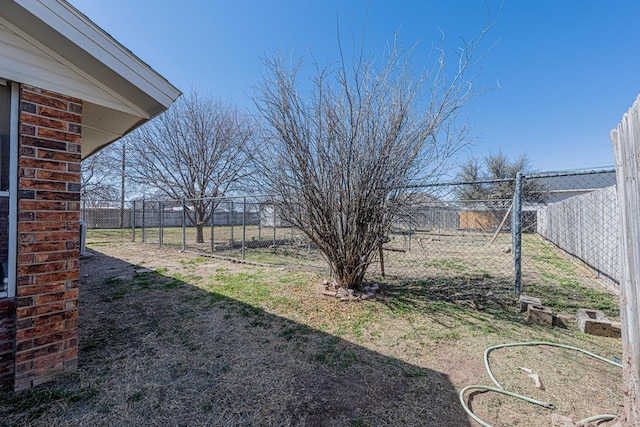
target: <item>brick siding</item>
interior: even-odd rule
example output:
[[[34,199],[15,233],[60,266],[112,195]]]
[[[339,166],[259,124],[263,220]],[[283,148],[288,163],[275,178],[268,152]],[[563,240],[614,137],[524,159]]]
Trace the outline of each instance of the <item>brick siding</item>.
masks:
[[[77,367],[78,343],[79,226],[80,212],[79,193],[82,104],[80,100],[23,85],[20,96],[19,175],[18,214],[17,293],[15,321],[15,367],[14,388],[18,390],[35,386],[66,370]],[[0,359],[2,356],[2,323],[0,323]]]

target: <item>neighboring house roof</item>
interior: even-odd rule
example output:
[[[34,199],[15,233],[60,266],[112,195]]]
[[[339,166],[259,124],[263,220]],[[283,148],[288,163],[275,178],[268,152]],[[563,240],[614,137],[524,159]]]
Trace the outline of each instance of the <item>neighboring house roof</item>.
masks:
[[[557,202],[574,196],[591,192],[595,190],[616,185],[616,174],[614,170],[605,170],[601,171],[592,171],[569,173],[564,173],[543,175],[536,179],[543,189],[541,190],[547,194],[545,201],[549,203]]]
[[[80,12],[64,0],[0,0],[0,77],[48,90],[83,100],[82,158],[85,158],[166,110],[182,94],[179,90]]]

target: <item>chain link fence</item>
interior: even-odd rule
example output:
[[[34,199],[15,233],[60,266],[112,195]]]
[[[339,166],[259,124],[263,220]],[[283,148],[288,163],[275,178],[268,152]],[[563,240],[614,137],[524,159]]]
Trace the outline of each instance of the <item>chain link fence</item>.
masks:
[[[604,170],[538,174],[526,177],[525,180],[534,182],[546,190],[546,199],[544,204],[523,205],[523,210],[531,210],[536,216],[534,233],[537,239],[528,241],[523,248],[523,286],[545,283],[563,283],[569,285],[577,279],[566,273],[575,266],[587,277],[593,278],[615,290],[619,291],[620,265],[620,228],[616,186],[616,177],[614,168]],[[556,267],[557,274],[549,273],[550,267]],[[560,261],[553,258],[557,254],[561,255]]]
[[[395,219],[387,237],[369,270],[370,278],[383,277],[387,280],[437,282],[449,294],[473,284],[475,291],[503,289],[505,293],[519,293],[523,288],[563,283],[569,286],[576,280],[595,280],[616,288],[619,275],[619,231],[614,169],[538,174],[511,180],[493,180],[470,183],[441,183],[412,189]],[[293,227],[280,217],[269,196],[127,202],[85,201],[82,206],[84,220],[89,228],[88,243],[131,240],[167,246],[213,256],[329,274],[329,268],[319,252],[300,230]]]
[[[461,190],[471,184],[453,183],[421,187],[415,190],[399,213],[389,234],[387,243],[383,245],[377,264],[372,266],[371,273],[382,275],[388,279],[405,281],[428,281],[432,288],[436,285],[445,292],[455,293],[470,283],[474,284],[475,290],[479,292],[485,287],[503,287],[508,293],[513,285],[513,262],[511,252],[511,234],[508,227],[510,215],[510,200],[498,199],[460,200]]]
[[[89,238],[88,243],[97,244],[103,244],[115,242],[132,241],[136,241],[136,234],[140,235],[140,230],[135,225],[141,223],[135,218],[136,212],[136,202],[115,200],[82,200],[81,205],[81,219],[84,223],[87,229],[92,231],[86,236]]]

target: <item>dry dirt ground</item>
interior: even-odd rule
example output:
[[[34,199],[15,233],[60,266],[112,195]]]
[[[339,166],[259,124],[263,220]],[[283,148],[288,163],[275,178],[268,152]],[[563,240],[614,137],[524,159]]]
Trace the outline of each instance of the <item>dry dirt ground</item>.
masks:
[[[491,385],[481,357],[486,346],[513,341],[548,340],[570,343],[609,357],[620,354],[618,339],[590,337],[575,331],[526,326],[518,314],[496,317],[436,303],[421,312],[389,303],[384,297],[365,303],[339,303],[321,295],[315,288],[321,277],[275,268],[244,265],[148,245],[114,244],[93,247],[92,257],[81,261],[80,352],[78,370],[30,391],[1,396],[2,425],[77,426],[439,426],[475,426],[463,410],[458,397],[459,390],[470,383]],[[581,419],[595,414],[619,411],[621,373],[615,368],[575,354],[544,347],[508,349],[492,356],[495,372],[510,390],[555,402],[559,413]],[[549,426],[551,411],[505,397],[480,393],[473,396],[471,404],[478,415],[497,426]],[[525,366],[540,374],[544,388],[535,389],[520,367]]]

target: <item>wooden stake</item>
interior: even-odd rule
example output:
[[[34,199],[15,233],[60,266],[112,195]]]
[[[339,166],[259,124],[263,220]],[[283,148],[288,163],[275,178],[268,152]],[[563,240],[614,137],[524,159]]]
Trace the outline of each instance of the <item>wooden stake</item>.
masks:
[[[380,263],[381,273],[383,278],[385,278],[384,259],[384,255],[382,242],[379,246],[379,251]]]
[[[508,209],[505,215],[489,243],[489,245],[493,244],[497,237],[500,231],[504,225],[512,209],[513,204],[511,204]]]

